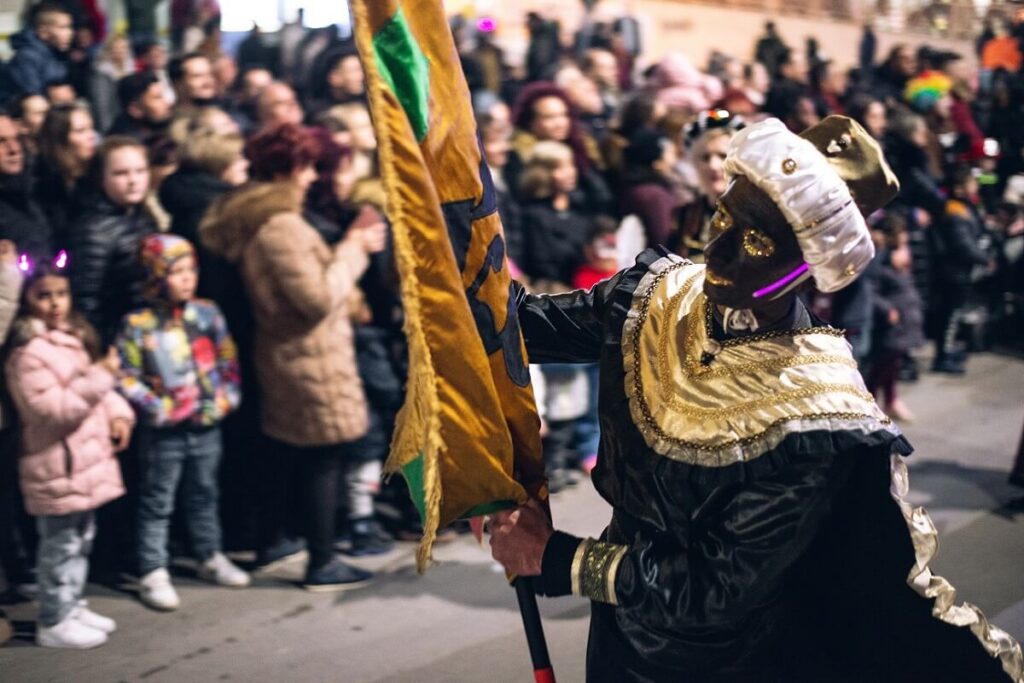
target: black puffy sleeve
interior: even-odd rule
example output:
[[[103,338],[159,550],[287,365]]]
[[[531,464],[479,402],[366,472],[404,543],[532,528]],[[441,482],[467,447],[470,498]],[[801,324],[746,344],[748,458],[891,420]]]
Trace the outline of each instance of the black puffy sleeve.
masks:
[[[518,315],[529,357],[531,363],[591,363],[600,361],[602,347],[609,338],[617,343],[634,291],[653,263],[668,254],[661,248],[646,250],[639,255],[634,265],[597,284],[589,291],[580,290],[558,295],[529,295],[519,283],[514,284]]]
[[[816,536],[839,490],[845,485],[851,470],[851,459],[831,453],[792,462],[773,476],[722,490],[720,494],[708,500],[700,522],[665,543],[653,538],[637,538],[623,557],[614,581],[615,600],[624,609],[640,611],[648,620],[668,627],[699,624],[733,623],[760,606],[778,591],[788,569],[797,561]]]
[[[112,228],[116,218],[100,216],[93,216],[85,221],[71,236],[70,251],[71,262],[70,279],[76,307],[82,312],[88,321],[102,331],[105,321],[102,316],[103,300],[104,295],[110,295],[105,286],[110,266],[116,247],[116,241]]]
[[[848,480],[852,459],[829,453],[792,461],[775,473],[756,480],[724,487],[706,502],[694,523],[683,528],[667,529],[653,536],[647,531],[638,532],[629,545],[559,537],[547,546],[543,561],[542,590],[549,595],[574,593],[642,614],[645,622],[670,630],[700,624],[705,626],[734,623],[770,599],[779,590],[787,570],[796,562],[816,536],[838,492]]]

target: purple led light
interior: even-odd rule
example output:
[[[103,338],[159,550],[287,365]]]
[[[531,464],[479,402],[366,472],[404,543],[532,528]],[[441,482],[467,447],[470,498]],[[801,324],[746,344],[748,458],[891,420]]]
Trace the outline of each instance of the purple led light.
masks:
[[[477,30],[483,33],[491,33],[496,30],[497,24],[495,19],[488,17],[484,17],[477,20]]]
[[[809,267],[805,262],[793,271],[775,282],[753,293],[753,298],[759,298],[775,291],[785,286],[809,270]]]
[[[18,261],[18,267],[21,272],[26,274],[32,269],[32,265],[30,260],[27,254],[20,254]]]
[[[66,250],[61,250],[57,255],[54,261],[54,266],[59,269],[63,270],[67,266],[68,262],[68,255]]]

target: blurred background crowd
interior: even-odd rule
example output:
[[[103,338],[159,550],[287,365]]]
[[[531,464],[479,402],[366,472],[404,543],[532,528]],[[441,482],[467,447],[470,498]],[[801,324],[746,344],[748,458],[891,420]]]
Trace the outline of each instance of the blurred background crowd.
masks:
[[[180,605],[167,567],[188,556],[201,577],[233,588],[303,551],[310,558],[304,586],[323,591],[369,579],[370,575],[336,556],[387,553],[396,541],[419,540],[419,519],[399,479],[381,484],[381,471],[406,376],[402,316],[362,65],[351,39],[338,27],[305,29],[301,15],[271,36],[256,29],[227,49],[217,0],[173,0],[167,41],[143,25],[115,32],[94,0],[46,0],[27,8],[0,75],[0,295],[6,384],[0,459],[0,561],[8,598],[50,600],[39,621],[57,647],[99,643],[96,634],[52,632],[71,613],[88,622],[59,587],[85,578],[67,559],[86,556],[97,528],[90,578],[123,586],[130,576],[146,605],[168,611]],[[878,249],[874,264],[853,286],[835,295],[805,294],[816,316],[845,330],[869,387],[895,420],[914,419],[897,388],[923,371],[963,375],[971,351],[1024,347],[1024,22],[993,11],[969,53],[900,43],[881,53],[872,27],[864,27],[853,68],[840,68],[815,37],[789,44],[769,22],[755,43],[714,50],[707,58],[681,51],[646,55],[639,21],[629,14],[568,29],[552,17],[529,13],[526,51],[506,55],[493,16],[455,16],[452,23],[487,165],[495,182],[513,274],[539,293],[587,288],[632,262],[639,250],[657,244],[697,262],[715,231],[710,219],[727,184],[722,165],[735,131],[771,115],[798,133],[831,113],[851,116],[879,142],[903,187],[895,203],[870,218]],[[533,369],[552,492],[577,484],[593,467],[597,452],[596,367],[548,366]]]

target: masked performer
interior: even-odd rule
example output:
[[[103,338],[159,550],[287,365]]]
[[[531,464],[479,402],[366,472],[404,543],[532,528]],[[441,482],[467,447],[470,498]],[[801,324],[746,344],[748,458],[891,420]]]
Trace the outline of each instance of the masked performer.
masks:
[[[965,683],[1024,681],[1020,646],[1008,634],[988,624],[975,606],[957,603],[953,586],[927,569],[938,539],[928,515],[903,500],[908,485],[904,459],[913,450],[867,392],[842,332],[815,321],[795,292],[810,277],[821,291],[835,292],[857,278],[875,255],[864,217],[890,200],[898,187],[875,142],[851,119],[831,117],[798,137],[774,119],[748,127],[733,138],[725,166],[731,180],[712,221],[717,236],[706,246],[706,267],[654,249],[642,253],[633,267],[583,293],[519,297],[520,320],[532,362],[600,362],[601,447],[593,483],[615,511],[600,540],[578,538],[552,529],[540,507],[533,503],[492,519],[492,554],[512,573],[532,577],[546,596],[581,595],[592,600],[588,681],[766,682]]]

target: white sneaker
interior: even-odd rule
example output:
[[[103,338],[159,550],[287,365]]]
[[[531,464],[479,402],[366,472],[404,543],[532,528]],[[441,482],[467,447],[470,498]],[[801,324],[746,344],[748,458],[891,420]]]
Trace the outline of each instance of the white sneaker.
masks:
[[[116,622],[112,619],[94,612],[88,608],[88,604],[86,600],[80,600],[77,607],[72,612],[72,617],[81,623],[109,635],[115,632],[117,628]]]
[[[89,626],[77,620],[72,612],[61,622],[51,627],[38,626],[36,637],[36,643],[40,646],[44,647],[74,649],[89,649],[97,647],[107,642],[107,634]]]
[[[166,611],[172,611],[180,607],[180,600],[171,582],[169,572],[164,568],[160,568],[150,572],[141,578],[139,585],[139,597],[147,605],[156,609]]]
[[[250,576],[234,564],[222,553],[216,552],[207,560],[201,564],[198,570],[199,578],[222,586],[238,588],[248,586],[250,582]]]

